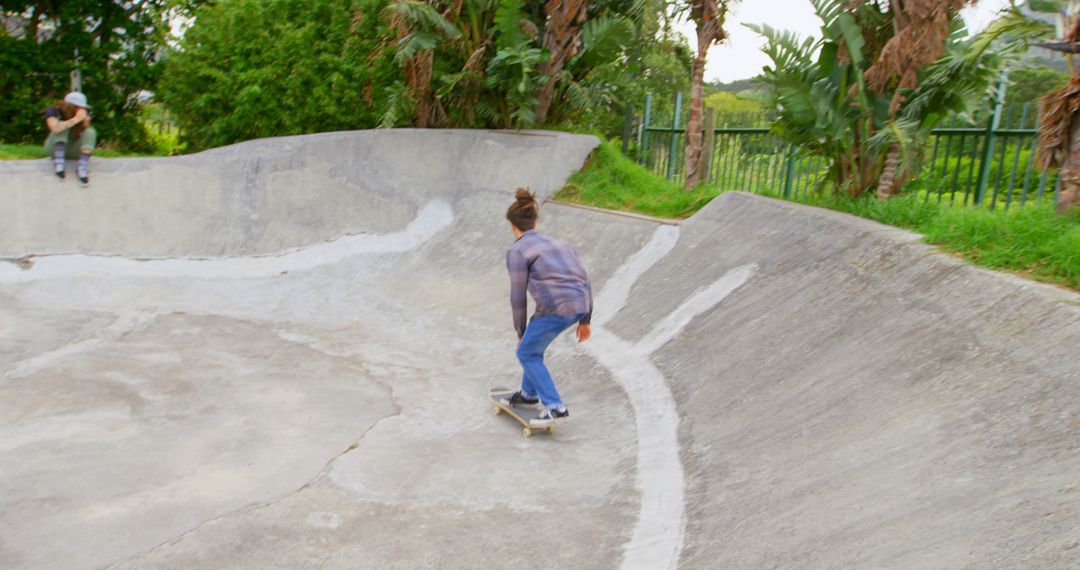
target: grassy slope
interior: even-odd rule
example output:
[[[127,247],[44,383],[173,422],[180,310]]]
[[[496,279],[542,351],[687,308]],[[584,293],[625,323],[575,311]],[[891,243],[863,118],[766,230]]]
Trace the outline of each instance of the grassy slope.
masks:
[[[564,202],[587,205],[609,209],[631,211],[662,218],[683,218],[691,215],[714,198],[719,193],[712,189],[704,189],[691,193],[682,192],[681,186],[657,176],[641,166],[623,157],[616,145],[605,143],[596,149],[585,167],[573,175],[564,188],[557,193],[555,198]]]
[[[995,212],[968,207],[956,207],[927,203],[915,193],[884,202],[871,198],[852,200],[829,197],[810,197],[809,204],[846,212],[924,234],[927,241],[978,265],[1015,272],[1043,281],[1080,289],[1080,211],[1067,218],[1055,215],[1051,204],[1047,203]],[[611,209],[631,211],[659,217],[676,218],[689,217],[719,193],[714,189],[700,189],[692,193],[684,193],[680,186],[655,175],[623,156],[615,145],[604,142],[594,153],[587,165],[572,177],[565,187],[554,196],[557,200]]]

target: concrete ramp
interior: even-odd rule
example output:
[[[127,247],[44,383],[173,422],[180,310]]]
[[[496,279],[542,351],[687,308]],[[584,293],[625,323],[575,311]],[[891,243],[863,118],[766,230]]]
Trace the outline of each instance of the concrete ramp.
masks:
[[[50,180],[46,161],[0,164],[0,197],[8,212],[0,235],[0,371],[0,568],[498,568],[539,564],[570,568],[1072,568],[1080,566],[1080,365],[1080,296],[1005,275],[976,269],[918,243],[917,236],[856,218],[744,194],[725,194],[688,221],[674,224],[550,203],[542,208],[542,231],[574,241],[595,282],[594,340],[580,346],[567,335],[553,344],[548,360],[572,414],[553,436],[522,437],[514,421],[490,415],[487,388],[517,381],[503,254],[513,238],[502,215],[519,185],[548,196],[582,163],[597,140],[570,134],[393,130],[261,140],[180,158],[96,160],[91,189]]]

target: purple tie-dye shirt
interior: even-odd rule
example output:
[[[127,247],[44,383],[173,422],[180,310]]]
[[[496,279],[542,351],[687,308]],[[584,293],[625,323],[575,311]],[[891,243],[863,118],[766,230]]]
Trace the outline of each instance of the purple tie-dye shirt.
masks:
[[[527,311],[526,290],[535,300],[534,318],[546,315],[573,316],[579,314],[586,314],[581,323],[589,325],[592,311],[592,290],[589,278],[579,259],[576,251],[569,242],[540,234],[530,229],[517,239],[508,252],[506,260],[511,282],[511,302],[514,326],[520,339],[526,330],[526,315]]]

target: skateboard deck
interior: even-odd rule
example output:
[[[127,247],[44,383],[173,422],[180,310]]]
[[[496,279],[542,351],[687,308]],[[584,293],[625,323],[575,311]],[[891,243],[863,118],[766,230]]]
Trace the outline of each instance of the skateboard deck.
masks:
[[[541,431],[554,432],[554,424],[541,427],[529,425],[530,420],[538,417],[543,410],[540,405],[521,407],[513,407],[504,401],[516,392],[516,388],[496,387],[490,390],[489,397],[493,406],[494,414],[498,415],[504,413],[514,419],[523,426],[522,432],[525,437],[531,437],[534,432]]]

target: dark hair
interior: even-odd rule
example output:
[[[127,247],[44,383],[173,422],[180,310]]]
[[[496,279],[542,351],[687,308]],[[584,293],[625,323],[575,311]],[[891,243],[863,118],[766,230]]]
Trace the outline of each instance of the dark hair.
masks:
[[[57,108],[61,115],[63,121],[69,120],[76,115],[80,108],[80,107],[61,99],[53,104],[52,107]],[[80,122],[70,128],[72,139],[77,139],[82,133],[86,127],[84,122]]]
[[[515,227],[524,232],[534,229],[539,215],[539,207],[535,195],[525,188],[518,188],[515,194],[515,202],[508,208],[506,217]]]

